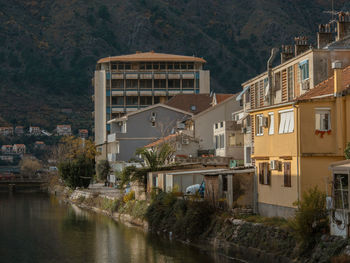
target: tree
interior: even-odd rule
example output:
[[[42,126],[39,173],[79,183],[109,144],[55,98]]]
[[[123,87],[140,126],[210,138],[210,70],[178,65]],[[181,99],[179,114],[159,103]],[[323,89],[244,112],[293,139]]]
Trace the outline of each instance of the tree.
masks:
[[[157,147],[150,149],[144,148],[140,148],[136,150],[136,155],[140,155],[141,157],[144,161],[147,167],[152,171],[157,171],[159,167],[165,165],[168,161],[169,163],[170,159],[175,151],[173,147],[169,144],[168,143],[164,143]]]
[[[42,168],[42,164],[37,159],[28,157],[26,157],[21,160],[19,166],[20,164],[20,169],[22,174],[29,175],[35,175],[35,173],[36,171],[41,169]]]
[[[97,173],[99,177],[99,179],[103,180],[107,180],[107,177],[111,171],[111,167],[108,161],[109,160],[101,160],[97,165]]]
[[[96,149],[94,144],[92,141],[79,138],[72,137],[66,137],[62,139],[56,153],[57,155],[59,173],[63,180],[65,181],[66,185],[73,189],[77,187],[88,187],[88,186],[95,171],[95,163]]]

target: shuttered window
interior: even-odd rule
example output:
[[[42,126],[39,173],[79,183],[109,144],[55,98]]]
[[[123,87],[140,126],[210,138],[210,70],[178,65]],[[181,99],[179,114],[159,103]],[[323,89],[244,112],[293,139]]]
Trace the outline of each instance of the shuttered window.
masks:
[[[259,182],[260,184],[269,185],[271,184],[271,174],[269,168],[269,163],[265,162],[261,163],[259,163]]]
[[[291,163],[289,162],[285,162],[284,165],[284,186],[287,187],[291,187]]]
[[[294,111],[292,110],[287,110],[283,111],[280,111],[279,114],[279,134],[290,133],[294,131]]]
[[[275,134],[274,133],[274,114],[275,113],[271,112],[269,114],[269,135]]]

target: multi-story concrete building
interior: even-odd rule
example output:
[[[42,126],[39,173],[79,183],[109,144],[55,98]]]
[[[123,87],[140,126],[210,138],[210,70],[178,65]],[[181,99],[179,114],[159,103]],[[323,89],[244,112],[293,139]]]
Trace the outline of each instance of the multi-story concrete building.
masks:
[[[254,153],[254,132],[255,124],[254,119],[249,118],[249,112],[279,104],[285,104],[292,103],[294,99],[302,95],[312,89],[318,84],[333,75],[332,62],[336,61],[341,61],[344,67],[350,65],[350,15],[345,13],[340,13],[337,23],[336,30],[333,25],[328,24],[319,26],[319,31],[317,35],[317,47],[312,47],[308,42],[307,38],[303,37],[295,37],[295,46],[282,46],[281,54],[281,63],[275,67],[272,67],[272,62],[278,52],[274,49],[269,60],[267,71],[243,83],[243,90],[237,99],[242,101],[245,114],[243,121],[243,127],[246,134],[244,143],[245,147],[245,163],[248,164],[252,161],[249,155]],[[332,38],[336,32],[336,39]]]
[[[306,39],[301,37],[295,39],[295,48],[282,46],[281,64],[273,68],[271,67],[274,51],[268,62],[267,71],[243,83],[243,90],[237,99],[243,101],[245,116],[243,123],[246,133],[250,132],[245,138],[245,149],[252,153],[251,157],[257,168],[258,181],[256,197],[260,214],[270,216],[291,216],[294,212],[294,201],[301,199],[303,192],[316,185],[323,190],[325,186],[325,180],[329,172],[327,167],[332,162],[344,158],[343,154],[344,144],[349,139],[345,136],[348,122],[348,108],[342,97],[348,91],[349,79],[349,68],[342,70],[350,65],[350,14],[340,13],[337,23],[336,38],[333,42],[334,32],[331,25],[321,25],[318,34],[318,46],[314,48],[308,45]],[[344,77],[344,82],[340,81]]]
[[[0,135],[3,136],[12,136],[14,134],[14,130],[13,127],[7,126],[9,127],[0,127]]]
[[[29,134],[33,136],[39,136],[41,134],[41,130],[40,127],[30,126],[29,129]]]
[[[57,135],[62,136],[71,136],[72,134],[71,125],[57,125],[56,131]]]
[[[128,113],[134,111],[159,103],[164,103],[173,96],[181,93],[185,94],[210,93],[210,78],[209,71],[202,68],[206,62],[203,58],[166,54],[151,52],[138,52],[135,54],[103,58],[98,61],[93,81],[94,85],[94,96],[93,96],[95,107],[94,115],[95,121],[94,129],[95,135],[95,142],[97,146],[102,146],[106,144],[110,126],[107,122],[112,119],[119,118]]]

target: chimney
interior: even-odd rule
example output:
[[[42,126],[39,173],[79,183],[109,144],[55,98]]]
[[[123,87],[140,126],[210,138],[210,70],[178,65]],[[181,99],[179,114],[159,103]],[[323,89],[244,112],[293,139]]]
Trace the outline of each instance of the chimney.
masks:
[[[343,84],[343,80],[342,76],[343,66],[341,61],[335,61],[333,62],[332,63],[332,68],[334,71],[334,94],[335,96],[340,93],[344,89]]]
[[[339,14],[339,18],[337,22],[337,41],[342,40],[344,37],[349,36],[350,36],[350,13],[348,12],[340,12]]]
[[[293,46],[291,45],[282,45],[281,58],[281,64],[294,57],[294,53]]]
[[[294,38],[295,44],[295,56],[297,56],[302,53],[308,50],[309,49],[308,40],[306,36],[299,36]]]
[[[324,48],[326,46],[330,43],[333,42],[333,36],[330,24],[320,24],[319,27],[319,31],[317,34],[317,48],[320,49]]]

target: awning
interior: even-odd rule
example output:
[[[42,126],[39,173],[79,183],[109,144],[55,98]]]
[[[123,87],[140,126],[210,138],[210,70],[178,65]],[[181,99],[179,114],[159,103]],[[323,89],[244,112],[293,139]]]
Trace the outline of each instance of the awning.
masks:
[[[240,101],[241,100],[244,93],[249,89],[250,89],[250,86],[246,86],[248,87],[245,87],[241,93],[236,97],[236,101]]]

